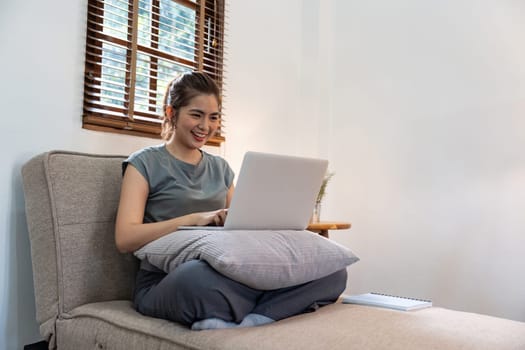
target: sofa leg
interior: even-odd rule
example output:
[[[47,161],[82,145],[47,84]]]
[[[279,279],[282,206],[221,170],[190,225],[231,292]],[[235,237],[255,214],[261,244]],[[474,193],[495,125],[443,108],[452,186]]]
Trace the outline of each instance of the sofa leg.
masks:
[[[25,345],[23,349],[26,350],[48,350],[48,343],[45,341],[41,341],[39,342],[27,345]]]

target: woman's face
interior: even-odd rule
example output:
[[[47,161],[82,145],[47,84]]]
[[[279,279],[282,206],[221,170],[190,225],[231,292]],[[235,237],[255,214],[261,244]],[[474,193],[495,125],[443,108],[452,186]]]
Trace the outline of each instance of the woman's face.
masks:
[[[178,116],[176,120],[174,134],[176,143],[186,148],[193,149],[201,148],[207,142],[209,138],[215,134],[220,125],[220,115],[218,103],[216,96],[212,95],[199,95],[193,98],[187,106],[181,107],[178,111]],[[174,109],[172,113],[177,113]]]

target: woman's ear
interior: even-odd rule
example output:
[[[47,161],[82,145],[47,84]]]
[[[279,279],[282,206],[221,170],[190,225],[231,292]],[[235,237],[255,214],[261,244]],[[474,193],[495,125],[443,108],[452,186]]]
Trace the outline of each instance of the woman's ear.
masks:
[[[176,112],[175,108],[172,107],[174,106],[169,105],[167,107],[166,105],[165,116],[166,120],[168,120],[170,125],[174,130],[176,127]]]
[[[171,105],[167,105],[169,106],[166,106],[165,115],[166,113],[165,117],[170,120],[173,119],[174,115],[174,109]]]

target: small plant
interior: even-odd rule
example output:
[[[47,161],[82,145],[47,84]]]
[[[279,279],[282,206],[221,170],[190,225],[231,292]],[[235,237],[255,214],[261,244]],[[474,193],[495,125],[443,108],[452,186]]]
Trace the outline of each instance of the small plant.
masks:
[[[319,203],[322,201],[326,193],[326,188],[328,184],[331,179],[335,174],[334,172],[328,172],[325,176],[324,178],[318,194],[316,202]]]

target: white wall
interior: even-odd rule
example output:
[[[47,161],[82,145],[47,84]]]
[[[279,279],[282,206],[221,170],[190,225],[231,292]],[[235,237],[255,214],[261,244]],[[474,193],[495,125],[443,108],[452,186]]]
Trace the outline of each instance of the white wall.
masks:
[[[332,1],[333,67],[331,129],[323,137],[333,151],[331,161],[336,173],[324,211],[331,219],[350,219],[354,225],[350,231],[332,235],[356,251],[363,260],[350,269],[349,292],[374,291],[431,298],[436,305],[499,316],[525,321],[525,157],[525,2],[509,0],[489,1],[452,0],[438,1],[398,0]]]
[[[525,171],[523,125],[524,97],[523,4],[510,0],[476,2],[465,0],[435,2],[371,0],[367,1],[318,0],[262,1],[229,0],[230,18],[226,111],[228,140],[222,152],[237,171],[245,149],[326,157],[337,174],[330,185],[323,213],[326,219],[351,220],[353,229],[332,234],[333,238],[350,246],[363,260],[350,268],[349,291],[377,290],[432,298],[441,306],[525,320],[525,285],[521,278],[525,263],[522,252],[524,247]],[[3,165],[0,175],[0,212],[3,216],[0,237],[0,349],[12,350],[39,339],[34,313],[30,258],[19,167],[33,155],[52,148],[104,153],[127,153],[158,141],[92,132],[81,129],[81,110],[86,0],[25,1],[5,0],[0,5],[0,99]]]
[[[315,115],[306,114],[306,106],[302,104],[305,95],[310,94],[312,89],[304,83],[311,77],[305,73],[303,65],[303,49],[301,43],[303,39],[302,6],[303,0],[275,1],[234,1],[228,1],[229,7],[228,47],[227,76],[225,111],[225,116],[227,131],[226,155],[234,169],[238,169],[245,151],[251,150],[301,155],[316,153],[316,136],[312,137]],[[314,143],[303,142],[308,138]],[[315,104],[315,98],[308,101]]]

